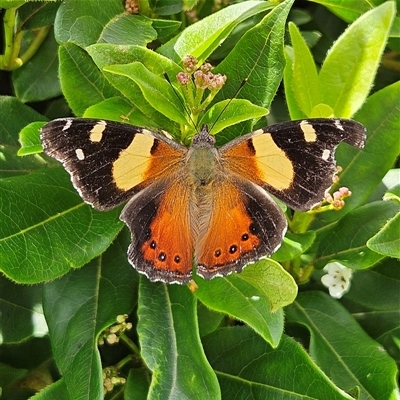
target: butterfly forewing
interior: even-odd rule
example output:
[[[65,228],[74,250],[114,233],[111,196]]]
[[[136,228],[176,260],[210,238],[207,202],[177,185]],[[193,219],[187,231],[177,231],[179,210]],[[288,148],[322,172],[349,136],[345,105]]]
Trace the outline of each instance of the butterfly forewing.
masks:
[[[41,138],[45,153],[62,162],[66,170],[70,173],[73,184],[85,201],[94,207],[101,210],[112,208],[128,200],[136,193],[145,187],[161,178],[166,174],[178,169],[182,163],[187,149],[177,143],[147,129],[117,122],[99,120],[66,118],[54,120],[44,126],[41,131]]]
[[[219,150],[224,163],[231,171],[254,182],[293,208],[299,210],[306,210],[311,208],[322,200],[327,189],[332,185],[334,176],[337,171],[334,155],[335,149],[341,141],[362,149],[365,137],[365,128],[355,121],[339,119],[315,119],[313,120],[293,121],[274,125],[258,130],[226,145]]]

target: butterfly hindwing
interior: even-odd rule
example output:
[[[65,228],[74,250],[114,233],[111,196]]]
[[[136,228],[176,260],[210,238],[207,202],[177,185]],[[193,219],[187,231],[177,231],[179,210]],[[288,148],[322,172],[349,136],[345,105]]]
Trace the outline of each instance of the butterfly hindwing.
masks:
[[[275,252],[280,245],[287,228],[286,218],[279,207],[263,189],[246,180],[221,175],[215,182],[212,191],[212,209],[207,231],[201,235],[196,247],[195,252],[198,269],[198,274],[207,279],[211,279],[215,276],[225,276],[234,271],[239,273],[245,265],[260,258]]]
[[[45,153],[62,162],[66,170],[70,173],[73,184],[85,201],[97,209],[104,210],[112,208],[128,200],[137,192],[158,179],[168,171],[172,172],[178,168],[187,151],[185,147],[156,133],[140,127],[109,121],[90,119],[68,118],[51,121],[41,129],[41,138]]]
[[[193,237],[190,230],[189,213],[190,192],[184,182],[183,177],[178,174],[172,174],[166,179],[149,186],[134,196],[125,207],[120,218],[128,225],[132,234],[132,242],[128,250],[128,258],[138,271],[143,273],[152,281],[161,281],[171,283],[188,283],[192,276],[193,256]]]
[[[272,125],[246,135],[235,141],[231,142],[220,148],[220,153],[224,164],[231,171],[257,184],[293,208],[299,210],[307,210],[311,208],[323,199],[325,192],[332,184],[336,169],[334,154],[336,148],[341,141],[362,149],[364,143],[365,129],[362,125],[354,121],[339,119],[311,119],[313,120],[294,121]]]

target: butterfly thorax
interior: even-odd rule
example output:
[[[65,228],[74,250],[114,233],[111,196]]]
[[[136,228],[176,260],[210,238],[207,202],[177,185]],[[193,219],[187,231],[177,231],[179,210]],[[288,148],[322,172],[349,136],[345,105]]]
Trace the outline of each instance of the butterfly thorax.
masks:
[[[189,173],[189,182],[196,187],[205,186],[209,186],[215,179],[219,163],[218,162],[219,155],[217,150],[215,147],[215,139],[209,134],[207,126],[205,124],[202,129],[193,139],[192,145],[187,154],[186,161]]]

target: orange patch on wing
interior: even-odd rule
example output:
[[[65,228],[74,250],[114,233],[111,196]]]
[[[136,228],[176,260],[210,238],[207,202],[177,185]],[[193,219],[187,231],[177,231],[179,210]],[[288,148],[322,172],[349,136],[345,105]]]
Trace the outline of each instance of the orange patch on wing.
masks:
[[[189,230],[188,209],[188,192],[184,190],[184,186],[179,184],[174,184],[164,193],[156,214],[150,225],[150,237],[141,247],[141,251],[144,259],[151,263],[157,270],[171,271],[178,272],[183,275],[188,273],[192,269],[193,257],[193,239]]]
[[[158,178],[166,177],[177,170],[182,164],[185,152],[175,148],[157,138],[147,134],[139,133],[134,136],[130,145],[124,150],[120,154],[118,158],[113,165],[113,179],[117,187],[121,190],[127,191],[140,184],[146,182],[146,186]]]
[[[294,171],[293,164],[283,151],[275,144],[271,136],[267,133],[260,133],[253,136],[249,139],[238,144],[223,153],[224,163],[228,169],[249,180],[261,186],[267,184],[278,190],[284,190],[290,187],[294,178]]]
[[[202,242],[198,257],[198,263],[202,265],[210,267],[211,270],[215,268],[236,262],[242,256],[252,251],[260,245],[260,238],[253,231],[254,225],[252,219],[248,214],[241,195],[233,185],[218,189],[220,192],[215,197],[216,202],[214,205],[212,216],[207,234]]]

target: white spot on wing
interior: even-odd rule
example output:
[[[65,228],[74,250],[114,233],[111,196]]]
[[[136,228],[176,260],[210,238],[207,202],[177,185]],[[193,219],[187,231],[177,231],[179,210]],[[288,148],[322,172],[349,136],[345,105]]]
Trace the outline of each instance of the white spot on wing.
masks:
[[[85,158],[85,157],[84,153],[82,149],[78,148],[75,152],[76,152],[76,155],[79,160],[84,160]]]
[[[72,124],[73,120],[72,119],[68,119],[65,121],[67,121],[62,130],[63,131],[68,130]]]
[[[322,159],[326,161],[329,159],[331,153],[330,150],[326,149],[325,149],[322,154]]]
[[[344,131],[344,129],[342,125],[341,124],[340,120],[335,120],[334,125],[340,130]]]

